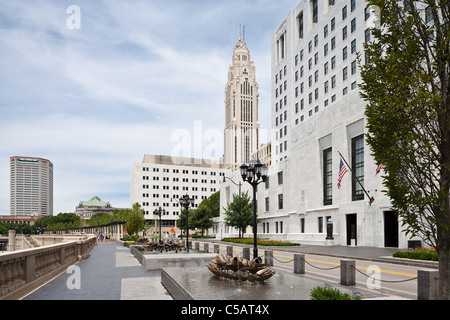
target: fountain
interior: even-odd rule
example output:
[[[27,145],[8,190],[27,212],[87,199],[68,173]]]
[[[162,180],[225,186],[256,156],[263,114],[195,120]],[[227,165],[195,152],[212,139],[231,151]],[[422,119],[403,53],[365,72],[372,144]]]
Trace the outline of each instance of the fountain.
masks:
[[[215,265],[209,264],[208,269],[214,274],[225,279],[254,282],[256,281],[261,282],[268,279],[276,273],[268,268],[262,263],[262,259],[258,257],[252,260],[245,259],[241,254],[233,258],[223,253],[219,253],[214,260],[211,260]]]

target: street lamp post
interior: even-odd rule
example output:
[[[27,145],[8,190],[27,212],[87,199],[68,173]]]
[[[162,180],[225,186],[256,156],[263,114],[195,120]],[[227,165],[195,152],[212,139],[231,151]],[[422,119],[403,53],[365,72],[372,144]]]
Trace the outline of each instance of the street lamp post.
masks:
[[[161,215],[165,213],[165,210],[160,207],[159,208],[154,210],[153,214],[159,216],[159,241],[160,245],[162,243],[161,234]]]
[[[239,222],[241,225],[242,221],[242,215],[241,198],[241,187],[242,185],[240,181],[238,184],[234,182],[231,178],[227,177],[224,176],[223,181],[223,182],[227,181],[224,179],[228,179],[235,185],[239,188]],[[241,238],[241,226],[239,226],[239,238]]]
[[[240,167],[240,171],[243,181],[247,181],[251,185],[253,189],[253,216],[254,214],[253,220],[254,248],[253,252],[255,260],[258,256],[257,241],[257,226],[256,219],[257,215],[256,198],[256,193],[258,184],[267,180],[268,174],[268,168],[264,165],[258,160],[251,160],[249,166],[242,164]]]
[[[186,249],[188,253],[189,251],[189,235],[188,216],[188,212],[189,206],[194,206],[194,198],[190,198],[187,194],[180,198],[179,202],[186,210]]]

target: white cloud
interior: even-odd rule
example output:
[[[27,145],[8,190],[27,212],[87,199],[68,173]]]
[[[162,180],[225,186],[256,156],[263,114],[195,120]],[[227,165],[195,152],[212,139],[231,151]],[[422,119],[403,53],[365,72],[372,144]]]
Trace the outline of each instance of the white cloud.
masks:
[[[145,153],[171,154],[178,142],[172,140],[172,134],[178,130],[187,132],[194,144],[199,138],[194,136],[195,121],[201,121],[203,133],[224,131],[224,88],[233,48],[237,40],[238,24],[246,24],[246,39],[256,66],[257,79],[260,89],[260,121],[263,128],[270,126],[270,35],[288,11],[296,5],[296,1],[234,0],[207,1],[203,0],[134,1],[84,0],[76,1],[81,10],[81,30],[68,30],[66,24],[68,2],[52,0],[35,2],[0,0],[0,71],[0,180],[0,215],[9,214],[9,157],[19,155],[49,158],[55,165],[54,196],[54,213],[72,211],[79,201],[88,199],[96,195],[116,206],[125,206],[129,198],[131,171],[134,162],[140,162]],[[205,149],[211,150],[211,145],[202,137]],[[212,146],[220,152],[224,146]]]

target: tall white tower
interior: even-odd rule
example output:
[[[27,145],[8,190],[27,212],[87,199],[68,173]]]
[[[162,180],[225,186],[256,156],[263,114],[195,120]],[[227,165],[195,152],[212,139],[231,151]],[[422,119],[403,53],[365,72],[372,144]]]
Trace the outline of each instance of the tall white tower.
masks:
[[[245,28],[244,31],[244,40],[241,39],[241,33],[239,28],[239,39],[233,52],[232,64],[229,68],[228,75],[228,80],[225,90],[225,107],[224,158],[225,167],[234,170],[239,169],[240,165],[244,163],[248,164],[251,159],[251,155],[257,151],[259,143],[259,132],[260,126],[258,120],[258,85],[256,81],[254,61],[250,58],[250,52],[245,42]]]

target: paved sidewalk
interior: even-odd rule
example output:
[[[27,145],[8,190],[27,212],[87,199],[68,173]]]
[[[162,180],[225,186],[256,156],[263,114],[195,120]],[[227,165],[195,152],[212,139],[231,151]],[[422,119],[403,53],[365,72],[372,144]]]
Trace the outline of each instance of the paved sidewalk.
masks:
[[[173,300],[161,283],[161,271],[152,271],[146,272],[137,259],[130,253],[130,249],[112,242],[98,242],[88,259],[81,261],[76,265],[79,269],[80,288],[69,289],[74,283],[75,273],[71,272],[62,274],[27,296],[22,300]],[[334,246],[303,245],[298,247],[258,247],[262,255],[267,250],[287,251],[296,253],[319,254],[353,259],[376,260],[383,256],[388,256],[399,249],[388,248]],[[246,246],[207,239],[210,242],[220,243],[221,246],[231,245],[236,246]]]
[[[70,289],[76,282],[74,279],[75,273],[64,273],[24,298],[22,300],[173,300],[161,284],[159,271],[146,272],[140,263],[130,252],[129,248],[118,245],[114,242],[98,242],[97,246],[93,250],[89,258],[78,263],[80,278],[80,289]]]

